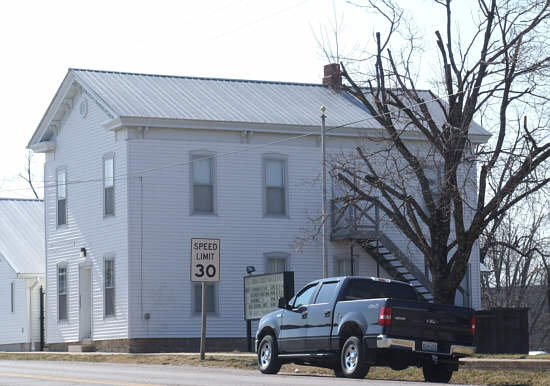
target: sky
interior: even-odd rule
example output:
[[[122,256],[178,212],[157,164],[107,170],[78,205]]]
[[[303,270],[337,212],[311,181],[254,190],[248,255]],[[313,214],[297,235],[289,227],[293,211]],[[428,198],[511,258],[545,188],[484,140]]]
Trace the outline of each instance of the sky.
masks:
[[[321,83],[323,66],[328,63],[319,44],[323,30],[331,32],[337,20],[343,54],[370,47],[374,31],[385,29],[382,19],[342,0],[234,0],[170,1],[116,0],[72,1],[58,0],[39,1],[19,0],[0,2],[0,46],[3,54],[0,63],[0,112],[3,119],[0,135],[0,197],[32,197],[31,191],[18,175],[25,170],[26,146],[69,68],[79,68],[159,74]],[[410,0],[402,3],[410,9],[413,19],[433,33],[440,15],[429,0]],[[36,185],[41,186],[43,156],[37,153],[32,161]]]

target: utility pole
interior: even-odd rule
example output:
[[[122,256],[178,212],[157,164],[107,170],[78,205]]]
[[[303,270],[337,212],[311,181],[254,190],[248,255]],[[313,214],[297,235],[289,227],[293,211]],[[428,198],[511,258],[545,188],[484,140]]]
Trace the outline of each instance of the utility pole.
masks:
[[[326,228],[327,224],[327,206],[326,167],[326,148],[325,131],[326,109],[323,105],[321,108],[322,115],[321,116],[322,123],[321,128],[321,137],[322,159],[322,219],[322,245],[323,267],[323,277],[326,278],[328,277],[328,262],[327,239],[327,232]]]

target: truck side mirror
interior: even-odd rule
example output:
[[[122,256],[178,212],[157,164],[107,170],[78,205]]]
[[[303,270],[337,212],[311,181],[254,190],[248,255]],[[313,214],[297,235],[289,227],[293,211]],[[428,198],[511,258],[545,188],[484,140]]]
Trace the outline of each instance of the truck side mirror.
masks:
[[[280,297],[278,300],[278,308],[288,309],[288,303],[286,298],[284,297]]]

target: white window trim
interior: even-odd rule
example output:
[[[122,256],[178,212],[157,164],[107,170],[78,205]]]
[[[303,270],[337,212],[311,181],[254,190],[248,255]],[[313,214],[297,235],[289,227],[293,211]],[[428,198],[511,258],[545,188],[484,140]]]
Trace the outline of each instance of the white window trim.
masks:
[[[276,153],[267,153],[262,155],[262,209],[263,217],[272,218],[289,218],[289,199],[288,176],[288,155]],[[283,180],[285,192],[285,214],[268,214],[267,211],[266,183],[266,160],[278,160],[283,161]]]
[[[55,215],[55,219],[56,229],[66,227],[68,226],[68,172],[66,166],[63,166],[56,168],[55,173],[56,189],[55,200],[56,206]],[[62,170],[65,175],[65,224],[58,224],[58,208],[59,186],[58,175]]]
[[[217,216],[217,163],[215,157],[216,153],[211,151],[205,150],[198,150],[194,151],[191,151],[189,155],[190,165],[189,171],[190,201],[190,215],[205,216]],[[194,210],[194,190],[193,167],[193,160],[200,158],[208,158],[210,156],[211,162],[212,194],[212,212],[202,212]]]
[[[267,273],[267,267],[269,258],[270,259],[284,259],[285,261],[285,271],[290,271],[290,260],[291,254],[286,252],[265,252],[264,254],[263,252],[264,260],[264,273]]]
[[[109,319],[116,318],[117,315],[116,298],[117,293],[116,288],[117,283],[116,276],[117,269],[116,268],[116,259],[114,254],[106,254],[103,259],[103,286],[102,290],[103,294],[103,319]],[[113,261],[113,278],[114,284],[113,288],[114,296],[113,303],[114,313],[107,315],[106,312],[106,278],[105,271],[106,261]]]
[[[220,312],[219,289],[219,283],[213,282],[206,282],[206,286],[210,285],[214,287],[214,312],[206,312],[209,317],[211,316],[216,317],[220,316]],[[202,291],[202,283],[198,282],[191,282],[192,287],[191,296],[192,294],[191,306],[191,317],[201,317],[201,312],[196,312],[196,306],[195,301],[196,295],[195,291]]]
[[[115,178],[115,169],[116,171],[115,162],[115,152],[110,152],[103,155],[102,160],[102,192],[103,214],[103,218],[110,218],[116,216],[116,198],[115,191],[116,187]],[[106,214],[105,211],[105,187],[106,189],[105,182],[105,161],[112,158],[113,162],[113,214]]]
[[[68,262],[61,262],[56,265],[56,312],[56,316],[57,322],[62,324],[64,323],[68,323],[69,319],[69,277]],[[59,288],[59,268],[65,268],[65,293],[66,299],[66,319],[59,319],[59,297],[60,293]]]
[[[335,276],[341,276],[338,272],[338,265],[339,261],[350,261],[350,257],[349,255],[347,256],[339,255],[333,257],[333,267],[334,271],[333,271]],[[359,255],[355,254],[353,256],[353,273],[356,277],[358,274],[358,268],[359,270],[358,261]]]

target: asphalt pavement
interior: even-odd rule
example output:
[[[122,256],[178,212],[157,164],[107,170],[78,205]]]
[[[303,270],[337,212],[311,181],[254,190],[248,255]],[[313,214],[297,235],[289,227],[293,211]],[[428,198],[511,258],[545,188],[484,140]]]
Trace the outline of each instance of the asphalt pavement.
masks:
[[[335,377],[294,374],[262,375],[259,371],[207,367],[187,366],[173,366],[129,364],[43,361],[7,360],[0,360],[0,385],[4,386],[19,385],[39,385],[43,386],[64,385],[105,385],[128,386],[173,385],[230,385],[234,386],[285,385],[299,386],[316,385],[422,385],[433,385],[425,382],[414,382],[340,379]]]

